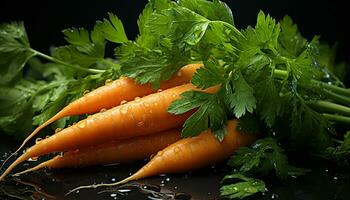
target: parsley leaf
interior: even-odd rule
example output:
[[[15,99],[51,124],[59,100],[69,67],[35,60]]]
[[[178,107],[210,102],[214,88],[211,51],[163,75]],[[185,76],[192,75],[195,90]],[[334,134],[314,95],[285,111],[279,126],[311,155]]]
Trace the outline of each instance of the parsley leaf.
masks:
[[[179,0],[179,5],[187,8],[205,17],[210,20],[214,20],[223,21],[231,24],[235,24],[234,23],[232,12],[228,6],[224,2],[216,0],[211,1],[201,0]]]
[[[238,173],[232,173],[234,174],[226,175],[223,180],[224,181],[231,179],[241,180],[240,182],[236,183],[228,184],[224,185],[220,188],[220,192],[221,196],[226,197],[231,199],[238,198],[242,199],[243,198],[250,196],[259,192],[265,192],[266,190],[265,183],[261,180],[247,177],[242,174]]]
[[[266,176],[274,170],[277,176],[277,177],[283,180],[292,175],[301,175],[305,174],[308,170],[297,168],[288,164],[288,160],[282,149],[278,145],[275,139],[271,138],[258,139],[251,147],[243,147],[238,150],[231,158],[228,163],[231,167],[238,168],[238,172],[245,174],[260,174]]]
[[[221,138],[223,125],[225,125],[227,120],[226,116],[224,103],[221,101],[219,96],[221,93],[214,94],[210,94],[196,91],[191,91],[181,94],[182,98],[174,101],[168,109],[168,112],[175,114],[181,114],[189,111],[195,108],[200,107],[192,116],[188,118],[183,126],[182,135],[186,137],[194,136],[203,131],[211,127],[214,132],[217,131],[218,137]],[[215,113],[210,111],[215,110]]]
[[[27,35],[24,27],[23,22],[14,22],[10,23],[0,24],[0,58],[1,56],[0,63],[0,84],[4,84],[8,83],[14,79],[22,70],[27,61],[37,54],[31,50]]]

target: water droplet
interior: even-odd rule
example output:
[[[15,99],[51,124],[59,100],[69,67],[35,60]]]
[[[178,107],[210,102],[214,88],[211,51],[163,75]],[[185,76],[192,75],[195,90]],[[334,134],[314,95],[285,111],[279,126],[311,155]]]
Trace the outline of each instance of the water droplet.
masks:
[[[131,189],[119,189],[118,192],[123,193],[131,192]]]
[[[27,160],[29,161],[37,161],[38,159],[38,157],[32,157]]]
[[[174,153],[176,153],[176,154],[180,152],[181,150],[179,147],[175,147],[174,149]]]
[[[56,128],[55,131],[55,133],[57,133],[63,130],[61,129],[63,128]]]
[[[90,91],[89,90],[85,90],[83,93],[83,95],[85,95],[89,93]]]
[[[167,175],[163,173],[158,175],[161,177],[165,177]]]
[[[137,123],[137,126],[140,127],[144,126],[145,123],[142,121],[141,121]]]
[[[143,189],[147,189],[147,185],[143,185],[142,187]]]
[[[156,102],[155,101],[154,106],[158,106],[158,103]]]
[[[169,176],[168,178],[165,179],[168,183],[170,180]]]
[[[157,154],[158,156],[162,156],[163,155],[163,151],[159,151]]]
[[[145,102],[143,102],[143,104],[145,107],[149,107],[149,103]]]
[[[43,139],[39,137],[37,138],[36,138],[35,142],[36,144],[41,142],[42,140]]]
[[[162,92],[163,90],[162,89],[158,89],[157,92]]]
[[[177,74],[177,76],[180,76],[178,77],[182,76],[182,72],[180,71],[178,71]]]
[[[128,112],[128,108],[126,107],[122,107],[120,110],[120,111],[122,114],[126,114]]]
[[[238,189],[237,187],[233,187],[233,188],[236,192]]]
[[[174,189],[177,190],[179,188],[176,186],[174,186]]]
[[[104,112],[108,110],[106,108],[102,108],[100,111],[100,112]]]
[[[325,169],[326,174],[329,170],[327,169]]]
[[[273,193],[271,196],[271,199],[275,199],[279,196],[278,195]]]
[[[106,79],[105,81],[105,85],[107,85],[111,84],[113,80],[111,79]]]
[[[114,178],[112,178],[111,181],[114,182],[117,180]]]
[[[76,125],[80,128],[85,128],[86,124],[86,123],[87,122],[83,121],[77,124],[79,125]]]
[[[80,191],[78,190],[76,191],[77,195]]]
[[[135,97],[134,99],[136,102],[140,102],[141,100],[141,98],[140,97]]]
[[[151,154],[150,157],[150,161],[155,155],[155,154]]]
[[[336,176],[333,177],[334,180],[338,180],[338,177]]]
[[[126,100],[122,100],[120,103],[120,105],[122,105],[128,102]]]
[[[45,139],[49,138],[51,136],[48,135],[44,137],[46,138]]]
[[[172,98],[176,98],[178,96],[176,94],[172,94]]]
[[[109,195],[111,196],[109,197],[116,197],[118,195],[114,193],[113,193]]]

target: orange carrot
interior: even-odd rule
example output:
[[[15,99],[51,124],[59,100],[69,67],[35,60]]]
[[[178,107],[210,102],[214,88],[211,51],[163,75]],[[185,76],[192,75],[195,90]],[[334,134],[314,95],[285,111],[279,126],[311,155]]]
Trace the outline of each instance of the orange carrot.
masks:
[[[4,161],[4,163],[11,157],[15,154],[34,136],[41,130],[50,124],[59,119],[63,117],[76,115],[83,114],[90,114],[95,113],[103,109],[108,109],[114,107],[118,105],[123,101],[128,101],[132,100],[137,97],[141,97],[155,92],[157,91],[148,84],[140,85],[130,79],[124,77],[104,86],[98,88],[94,90],[80,98],[72,102],[64,108],[54,116],[44,123],[38,127],[25,139],[19,148]],[[202,64],[189,64],[180,69],[175,76],[173,76],[170,80],[166,81],[161,84],[160,89],[166,89],[187,83],[190,81],[192,76],[198,68],[202,66]]]
[[[40,169],[45,167],[53,169],[75,167],[83,167],[95,165],[100,165],[123,162],[122,163],[135,161],[150,157],[153,154],[171,144],[175,142],[181,138],[181,132],[177,129],[172,129],[170,130],[154,134],[109,142],[72,151],[67,152],[62,156],[57,156],[32,168],[16,174],[17,175]]]
[[[150,134],[181,126],[187,118],[191,115],[192,111],[179,115],[174,115],[167,112],[167,109],[174,100],[178,99],[180,94],[186,91],[193,90],[200,90],[191,84],[187,84],[175,87],[153,94],[144,97],[113,108],[106,111],[95,114],[81,121],[74,125],[62,130],[54,135],[41,141],[30,148],[8,167],[8,168],[0,177],[0,181],[16,166],[20,163],[32,157],[35,157],[54,152],[73,150],[113,140],[133,137]],[[219,86],[206,89],[206,92],[214,92],[218,90]]]
[[[237,125],[237,120],[230,120],[227,125],[227,134],[221,144],[214,136],[210,130],[202,132],[201,134],[195,137],[182,139],[165,148],[166,149],[160,151],[144,166],[134,174],[116,183],[106,184],[100,184],[92,186],[82,186],[70,191],[70,193],[77,190],[85,188],[90,188],[100,186],[114,186],[126,183],[130,181],[165,173],[176,173],[183,172],[214,164],[227,158],[236,151],[239,147],[247,145],[251,143],[255,140],[255,136],[253,134],[245,133],[240,133],[236,131]]]

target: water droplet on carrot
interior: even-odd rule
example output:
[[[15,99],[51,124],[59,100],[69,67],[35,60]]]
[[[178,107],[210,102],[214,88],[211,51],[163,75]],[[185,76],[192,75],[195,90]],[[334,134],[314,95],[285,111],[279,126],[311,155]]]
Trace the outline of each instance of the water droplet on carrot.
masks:
[[[100,112],[104,112],[108,110],[106,108],[102,108],[100,111]]]
[[[122,100],[120,103],[120,105],[122,105],[128,102],[126,100]]]
[[[61,129],[63,128],[56,128],[55,131],[55,133],[57,133],[63,130]]]
[[[111,84],[113,80],[111,79],[106,79],[105,81],[105,85],[107,85]]]
[[[44,137],[46,138],[45,139],[49,138],[51,136],[48,135]]]
[[[42,140],[43,139],[39,137],[37,138],[36,138],[35,142],[36,144],[41,142]]]
[[[76,125],[80,128],[85,128],[86,124],[85,121],[83,121],[77,124],[79,125]]]
[[[38,159],[38,157],[32,157],[27,160],[29,161],[37,161]]]
[[[162,89],[158,89],[157,92],[162,92],[163,90]]]
[[[120,111],[122,114],[126,114],[128,111],[127,107],[124,107],[120,109]]]
[[[163,151],[159,151],[157,154],[158,156],[162,156],[163,155]]]
[[[176,94],[172,94],[172,98],[176,98],[178,96]]]
[[[135,97],[134,99],[136,102],[140,102],[141,100],[141,98],[140,97]]]
[[[158,106],[158,103],[156,102],[155,101],[154,106]]]
[[[145,102],[142,104],[146,107],[149,107],[149,103]]]
[[[89,93],[90,91],[89,90],[85,90],[83,93],[83,95],[85,95]]]
[[[181,150],[179,147],[175,147],[174,149],[174,153],[176,153],[176,154],[180,152]]]

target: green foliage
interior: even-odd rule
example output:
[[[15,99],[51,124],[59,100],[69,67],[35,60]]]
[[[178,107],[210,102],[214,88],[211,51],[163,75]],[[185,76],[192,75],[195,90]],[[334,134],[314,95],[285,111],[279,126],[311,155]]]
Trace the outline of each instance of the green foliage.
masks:
[[[0,63],[0,84],[6,84],[13,80],[17,75],[19,75],[25,65],[26,62],[36,54],[30,50],[30,46],[26,32],[24,27],[23,22],[11,22],[13,23],[0,24],[0,58],[1,56]]]
[[[241,199],[250,196],[259,192],[265,192],[266,190],[265,184],[262,180],[247,177],[242,174],[238,173],[233,173],[235,174],[226,175],[223,180],[224,181],[230,180],[231,179],[235,180],[240,180],[240,182],[236,183],[228,184],[224,185],[220,188],[220,192],[221,196],[226,197],[230,199],[240,198]]]

